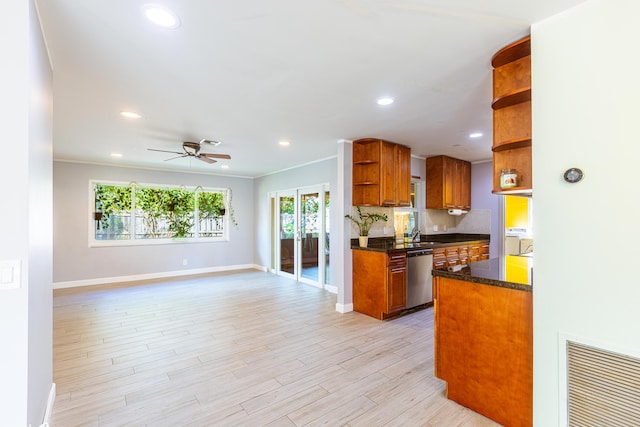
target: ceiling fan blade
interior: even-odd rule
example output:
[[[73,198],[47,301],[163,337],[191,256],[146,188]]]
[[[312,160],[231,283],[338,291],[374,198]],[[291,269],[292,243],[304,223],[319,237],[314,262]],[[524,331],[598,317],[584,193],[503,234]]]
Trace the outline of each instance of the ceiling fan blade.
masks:
[[[168,161],[176,159],[185,157],[189,157],[190,156],[185,154],[183,155],[182,155],[174,157],[167,159],[166,159],[163,161]],[[180,154],[178,153],[177,153],[175,154]]]
[[[206,153],[200,153],[199,156],[208,157],[208,158],[227,159],[231,159],[230,155],[226,154],[222,154]]]
[[[153,149],[146,149],[149,151],[162,152],[166,153],[179,154],[184,154],[181,152],[169,151],[165,150]]]
[[[211,159],[207,157],[200,155],[197,156],[197,158],[210,164],[216,163],[216,160]]]

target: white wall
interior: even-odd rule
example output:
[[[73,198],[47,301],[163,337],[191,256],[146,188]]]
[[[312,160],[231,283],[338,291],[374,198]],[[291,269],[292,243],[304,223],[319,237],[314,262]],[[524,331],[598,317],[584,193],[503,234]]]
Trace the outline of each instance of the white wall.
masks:
[[[54,162],[54,281],[57,286],[70,286],[76,284],[92,284],[98,282],[118,281],[122,278],[148,277],[161,273],[188,273],[205,269],[253,265],[254,228],[253,179],[201,174],[162,171]],[[88,247],[89,195],[89,183],[91,179],[158,184],[231,188],[233,195],[232,201],[238,226],[231,225],[228,242],[109,247]],[[182,260],[187,259],[188,264],[183,267]]]
[[[532,26],[533,152],[535,249],[534,304],[534,421],[536,426],[559,426],[565,404],[560,400],[565,366],[558,361],[566,351],[558,344],[564,335],[606,348],[640,356],[640,287],[638,283],[637,258],[640,228],[636,223],[640,215],[640,195],[637,172],[640,156],[638,128],[640,89],[640,62],[638,51],[640,44],[640,3],[636,0],[592,0]],[[585,173],[583,181],[576,184],[565,184],[561,175],[568,167],[580,167]]]
[[[0,84],[0,113],[3,137],[0,146],[3,154],[0,158],[0,192],[2,196],[0,214],[0,260],[19,260],[21,264],[21,288],[13,290],[0,290],[0,341],[2,345],[0,356],[0,425],[12,426],[41,425],[52,380],[52,324],[51,261],[52,257],[51,194],[51,100],[52,76],[33,1],[11,0],[3,3],[3,13],[9,17],[0,28],[0,54],[6,64]]]

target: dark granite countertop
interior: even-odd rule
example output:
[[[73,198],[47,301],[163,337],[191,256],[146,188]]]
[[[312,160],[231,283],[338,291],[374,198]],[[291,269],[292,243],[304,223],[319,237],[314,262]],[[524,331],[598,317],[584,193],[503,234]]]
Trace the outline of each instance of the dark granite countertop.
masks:
[[[490,235],[486,234],[470,234],[457,233],[453,234],[422,235],[420,242],[402,243],[397,243],[393,237],[369,238],[368,247],[360,247],[357,239],[351,239],[351,249],[393,253],[415,249],[432,249],[438,247],[454,245],[462,243],[469,243],[490,240]]]
[[[447,270],[433,270],[431,275],[482,284],[507,288],[529,292],[533,292],[531,284],[525,284],[510,282],[503,280],[503,271],[502,264],[503,260],[500,258],[493,258],[488,260],[471,263],[466,267],[459,271],[455,272]],[[532,268],[532,257],[529,262],[529,267]]]

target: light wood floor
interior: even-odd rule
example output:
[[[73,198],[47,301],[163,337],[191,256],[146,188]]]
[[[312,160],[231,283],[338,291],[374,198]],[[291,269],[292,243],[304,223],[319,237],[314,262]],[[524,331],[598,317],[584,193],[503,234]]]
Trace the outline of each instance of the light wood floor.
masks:
[[[82,426],[399,426],[498,426],[493,422],[445,398],[443,382],[433,377],[433,312],[431,308],[383,322],[358,313],[341,314],[335,311],[336,296],[310,286],[253,269],[238,272],[115,285],[59,290],[54,291],[54,381],[58,388],[52,420],[53,427]]]

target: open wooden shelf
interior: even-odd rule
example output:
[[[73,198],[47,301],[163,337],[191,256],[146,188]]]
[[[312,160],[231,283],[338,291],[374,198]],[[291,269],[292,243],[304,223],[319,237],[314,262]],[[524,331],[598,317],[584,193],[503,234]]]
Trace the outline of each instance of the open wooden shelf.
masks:
[[[531,109],[531,50],[530,37],[526,37],[507,46],[495,54],[492,59],[493,73],[493,100],[492,104],[493,114],[493,193],[532,196],[532,132]],[[504,189],[500,188],[500,174],[503,169],[514,169],[518,177],[518,187]]]
[[[495,69],[503,65],[513,62],[530,54],[531,50],[530,37],[528,36],[505,47],[496,53],[492,58],[491,64]]]
[[[510,195],[532,196],[532,188],[520,187],[512,187],[514,188],[495,190],[492,191],[493,194]]]
[[[531,87],[528,87],[515,90],[494,99],[492,103],[492,109],[499,109],[515,105],[521,103],[526,102],[531,100]]]
[[[518,138],[516,139],[509,140],[494,144],[492,148],[492,152],[497,152],[506,150],[526,147],[530,147],[532,144],[532,138]]]

